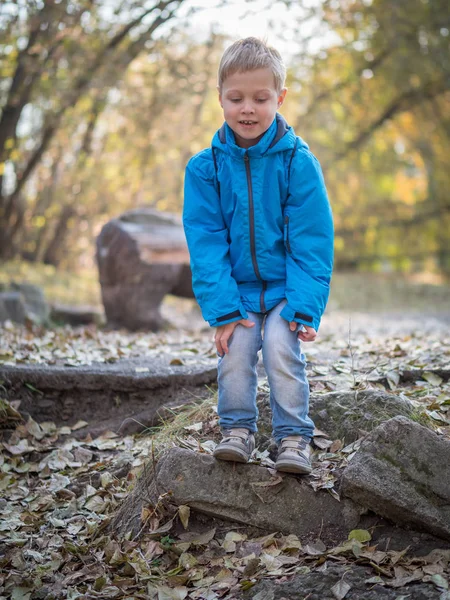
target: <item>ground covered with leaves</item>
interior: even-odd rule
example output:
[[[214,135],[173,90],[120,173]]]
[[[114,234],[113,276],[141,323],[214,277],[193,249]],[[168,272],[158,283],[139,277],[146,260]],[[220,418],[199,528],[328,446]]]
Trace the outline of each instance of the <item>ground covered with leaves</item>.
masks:
[[[411,553],[407,547],[393,549],[374,541],[375,529],[351,531],[348,540],[326,545],[321,539],[302,541],[295,536],[251,530],[244,527],[201,519],[186,506],[173,508],[167,498],[143,511],[141,536],[118,540],[108,527],[118,507],[129,492],[144,465],[155,462],[159,453],[173,444],[211,453],[219,436],[213,389],[209,400],[175,411],[172,419],[159,428],[138,436],[121,436],[109,431],[94,439],[80,435],[88,417],[81,414],[79,422],[70,427],[60,423],[38,423],[21,415],[20,404],[0,392],[0,422],[4,430],[0,462],[1,556],[0,597],[21,600],[44,598],[147,598],[161,600],[199,599],[208,600],[241,598],[261,580],[288,581],[294,576],[315,572],[324,573],[335,565],[367,565],[371,570],[364,581],[368,589],[398,589],[398,598],[406,598],[414,582],[426,582],[442,600],[448,600],[450,551],[445,543],[428,552]],[[333,314],[325,318],[318,343],[306,347],[312,391],[317,394],[332,390],[382,388],[409,399],[416,406],[418,416],[442,436],[450,437],[450,331],[446,320],[411,317]],[[175,351],[187,361],[214,356],[210,331],[175,329],[158,335],[100,331],[94,328],[46,330],[8,325],[1,330],[0,361],[4,364],[84,364],[119,361],[122,357],[152,357]],[[357,445],[347,446],[344,440],[331,440],[317,431],[314,470],[309,482],[316,489],[324,488],[336,496],[333,472],[349,461]],[[351,586],[342,578],[329,592],[338,600],[351,597]],[[268,452],[256,452],[254,460],[271,468]],[[267,392],[267,384],[262,377],[260,391]]]

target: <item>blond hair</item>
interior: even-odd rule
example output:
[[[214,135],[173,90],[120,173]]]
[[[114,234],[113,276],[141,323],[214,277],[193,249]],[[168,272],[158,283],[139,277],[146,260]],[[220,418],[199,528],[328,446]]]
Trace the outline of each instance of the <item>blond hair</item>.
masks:
[[[220,62],[218,74],[218,86],[220,91],[224,82],[227,77],[237,72],[251,71],[263,68],[268,68],[272,71],[277,92],[280,93],[284,86],[286,74],[286,70],[281,55],[275,48],[268,46],[265,42],[254,37],[249,37],[237,41],[227,48],[224,53]]]

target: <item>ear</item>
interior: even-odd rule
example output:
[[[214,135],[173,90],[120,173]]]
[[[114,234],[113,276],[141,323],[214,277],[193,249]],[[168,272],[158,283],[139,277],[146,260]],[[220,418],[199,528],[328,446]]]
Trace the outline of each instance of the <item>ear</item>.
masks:
[[[287,93],[287,88],[283,88],[278,96],[278,107],[280,107],[283,103]]]
[[[221,93],[220,88],[221,87],[217,86],[218,96],[219,102],[222,108],[223,108],[222,97]]]

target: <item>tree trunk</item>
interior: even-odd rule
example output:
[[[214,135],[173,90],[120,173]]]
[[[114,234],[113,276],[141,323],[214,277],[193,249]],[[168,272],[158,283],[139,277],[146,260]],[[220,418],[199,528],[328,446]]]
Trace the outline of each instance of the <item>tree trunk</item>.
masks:
[[[63,243],[67,233],[70,219],[77,214],[73,206],[68,205],[63,208],[55,228],[53,236],[46,249],[43,259],[44,263],[57,267],[62,258],[61,253]]]

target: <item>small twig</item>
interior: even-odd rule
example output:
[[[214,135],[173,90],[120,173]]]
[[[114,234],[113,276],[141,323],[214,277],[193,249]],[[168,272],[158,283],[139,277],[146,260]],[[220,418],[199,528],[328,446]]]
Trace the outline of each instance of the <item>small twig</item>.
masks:
[[[157,460],[155,454],[154,443],[152,439],[151,448],[152,467],[153,469],[153,480],[155,487],[157,495],[158,493],[158,498],[162,497],[161,496],[161,493],[158,487],[156,476],[156,472]]]
[[[322,517],[321,526],[318,536],[318,539],[321,539],[321,537],[323,529],[324,521],[323,523],[323,519]]]
[[[353,386],[356,387],[356,383],[355,364],[355,358],[351,340],[351,317],[349,317],[349,326],[348,343],[348,347],[351,359],[351,371],[353,379]]]

